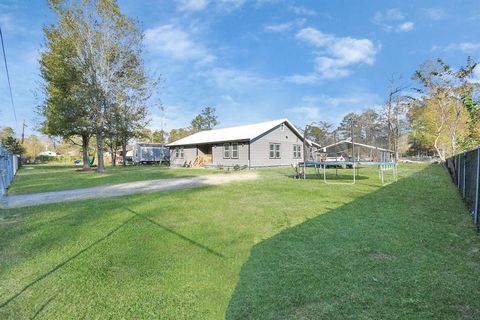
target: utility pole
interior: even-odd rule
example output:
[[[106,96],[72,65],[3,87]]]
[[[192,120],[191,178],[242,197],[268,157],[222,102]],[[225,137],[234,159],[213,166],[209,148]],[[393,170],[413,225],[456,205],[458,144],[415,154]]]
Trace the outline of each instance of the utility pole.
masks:
[[[307,162],[307,156],[306,145],[307,133],[309,129],[310,125],[307,124],[305,127],[303,139],[303,161],[304,163]]]
[[[21,144],[24,144],[24,135],[25,127],[27,127],[26,123],[25,125],[25,120],[23,120],[22,131],[21,140]]]
[[[351,135],[352,151],[353,163],[355,162],[355,158],[354,141],[354,121],[352,121],[351,124]]]

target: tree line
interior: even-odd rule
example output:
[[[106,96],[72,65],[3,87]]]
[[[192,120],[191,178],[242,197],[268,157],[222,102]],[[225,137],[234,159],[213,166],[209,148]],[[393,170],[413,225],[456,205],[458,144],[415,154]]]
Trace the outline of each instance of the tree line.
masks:
[[[480,146],[480,85],[478,79],[474,79],[474,71],[479,65],[469,57],[465,66],[458,68],[453,68],[442,59],[430,60],[421,65],[412,76],[416,84],[413,88],[402,85],[399,77],[392,77],[389,81],[389,91],[384,103],[380,106],[375,108],[369,108],[362,112],[349,112],[337,127],[327,121],[318,121],[308,126],[307,137],[321,145],[325,146],[344,139],[349,139],[353,137],[354,141],[388,149],[393,151],[396,159],[401,155],[411,156],[424,155],[437,155],[441,160],[458,153]]]

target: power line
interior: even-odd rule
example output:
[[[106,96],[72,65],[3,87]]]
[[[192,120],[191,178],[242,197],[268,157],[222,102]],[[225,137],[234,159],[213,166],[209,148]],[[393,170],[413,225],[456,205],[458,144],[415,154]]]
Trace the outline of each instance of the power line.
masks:
[[[18,130],[18,124],[16,112],[13,98],[12,89],[9,74],[8,66],[6,56],[4,43],[3,36],[1,29],[1,26],[0,29],[0,43],[1,41],[3,55],[6,73],[9,89],[11,103],[15,121]]]

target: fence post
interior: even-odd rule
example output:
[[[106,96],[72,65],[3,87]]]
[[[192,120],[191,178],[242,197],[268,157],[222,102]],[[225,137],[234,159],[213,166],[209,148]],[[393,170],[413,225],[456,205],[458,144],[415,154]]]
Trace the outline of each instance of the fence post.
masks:
[[[462,193],[464,200],[466,197],[466,160],[467,158],[466,153],[461,154],[464,155],[463,165],[462,174],[463,172],[462,183],[463,187],[462,188]]]
[[[460,157],[458,154],[454,157],[457,159],[455,168],[456,170],[456,175],[455,179],[457,183],[457,188],[460,189]]]
[[[3,196],[6,188],[5,175],[5,169],[6,167],[4,165],[4,153],[2,145],[0,143],[0,197]]]
[[[479,208],[479,203],[480,175],[480,148],[478,148],[477,151],[477,160],[476,183],[475,201],[474,216],[474,222],[476,226],[478,224]]]

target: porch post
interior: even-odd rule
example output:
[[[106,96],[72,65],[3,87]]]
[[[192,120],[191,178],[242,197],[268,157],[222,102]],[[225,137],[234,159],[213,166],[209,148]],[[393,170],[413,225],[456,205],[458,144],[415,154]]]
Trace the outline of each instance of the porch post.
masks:
[[[250,151],[250,145],[251,141],[249,141],[248,144],[248,166],[249,170],[251,168],[251,164]]]

